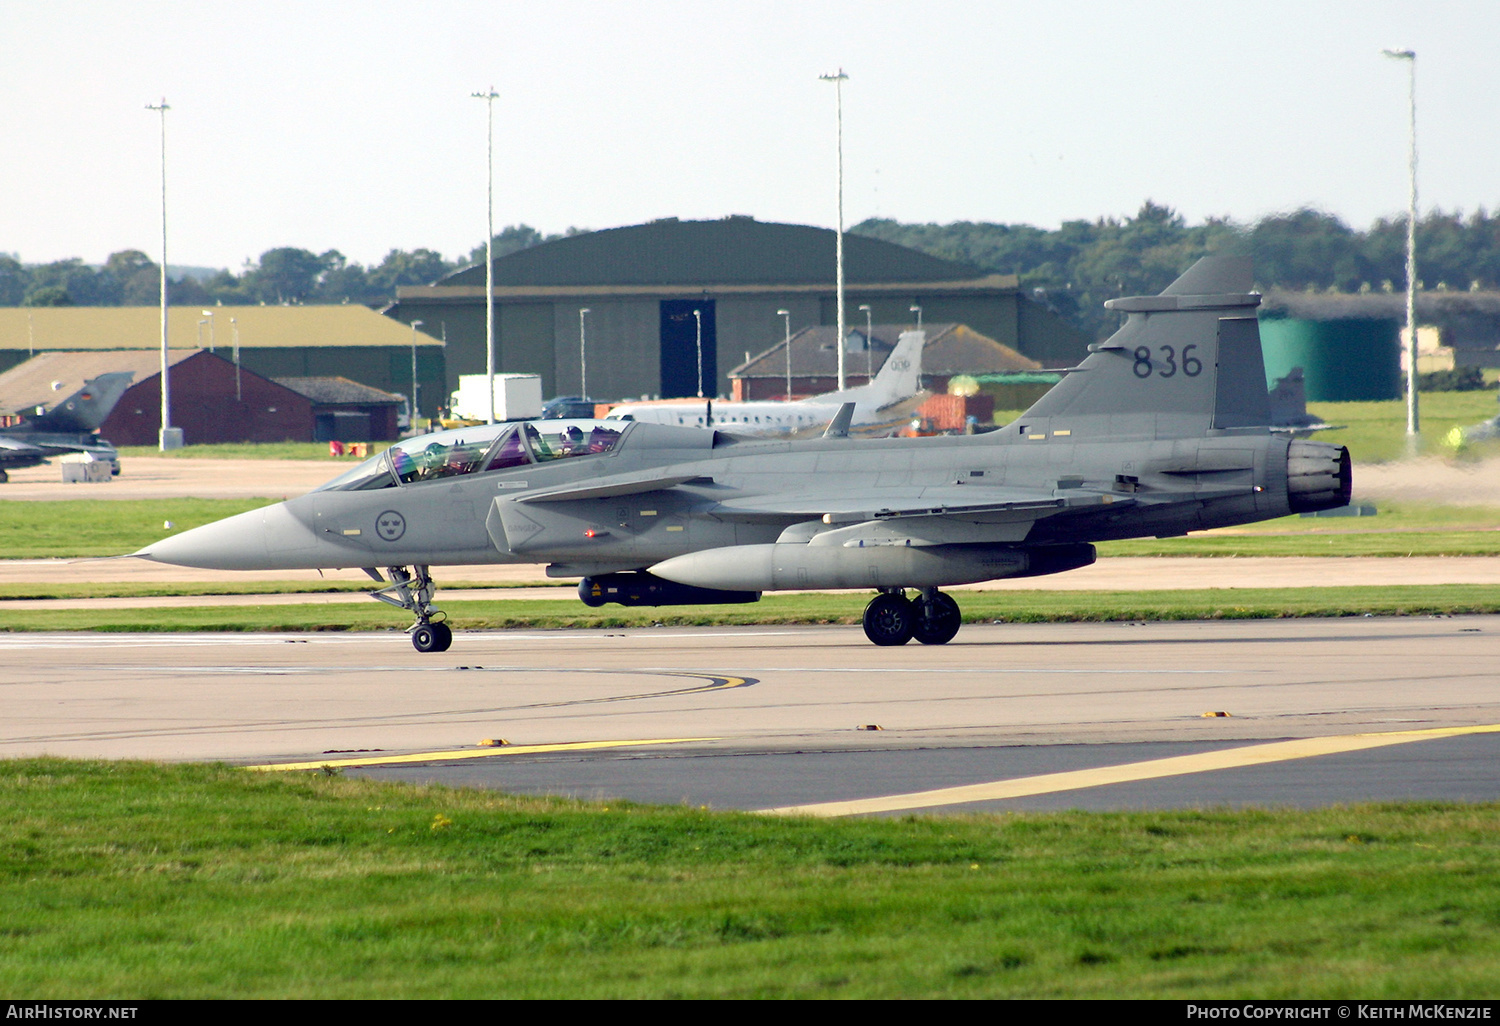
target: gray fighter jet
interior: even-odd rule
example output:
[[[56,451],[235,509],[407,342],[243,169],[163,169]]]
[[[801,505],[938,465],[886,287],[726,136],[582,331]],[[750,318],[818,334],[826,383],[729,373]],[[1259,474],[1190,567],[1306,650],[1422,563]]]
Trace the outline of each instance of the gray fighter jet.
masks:
[[[374,596],[413,613],[412,641],[419,651],[445,651],[453,636],[433,602],[433,565],[546,561],[551,577],[579,577],[583,602],[649,606],[756,601],[766,590],[874,589],[864,616],[864,632],[877,645],[947,643],[960,629],[960,610],[943,586],[1060,572],[1094,563],[1096,541],[1143,536],[1166,536],[1346,505],[1352,488],[1346,448],[1272,434],[1248,260],[1216,256],[1201,261],[1158,296],[1110,300],[1128,321],[1015,422],[989,434],[955,437],[864,439],[847,437],[847,407],[822,439],[750,440],[724,432],[640,423],[554,420],[461,429],[404,441],[306,496],[185,532],[135,553],[165,563],[223,569],[362,568],[383,585]]]
[[[0,484],[8,480],[8,471],[44,464],[49,457],[82,452],[112,463],[112,473],[119,473],[118,454],[110,443],[98,437],[97,431],[133,381],[132,372],[110,372],[88,380],[81,389],[51,407],[35,407],[25,411],[19,424],[0,428]]]

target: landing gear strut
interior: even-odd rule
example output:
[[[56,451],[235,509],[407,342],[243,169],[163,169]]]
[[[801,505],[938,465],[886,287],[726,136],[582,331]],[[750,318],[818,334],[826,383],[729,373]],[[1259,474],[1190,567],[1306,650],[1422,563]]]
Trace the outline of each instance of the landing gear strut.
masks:
[[[950,596],[929,587],[914,601],[908,600],[902,590],[890,590],[876,596],[864,610],[863,625],[867,638],[878,646],[897,646],[905,644],[914,637],[922,644],[935,645],[945,644],[955,636],[961,624],[961,614],[957,604]]]
[[[413,613],[417,620],[408,631],[415,649],[422,653],[447,651],[452,642],[452,629],[441,619],[445,614],[431,605],[435,588],[427,565],[415,565],[409,570],[403,566],[387,568],[392,582],[370,594],[378,600]],[[377,581],[384,583],[384,579],[374,568],[366,568],[365,572]]]

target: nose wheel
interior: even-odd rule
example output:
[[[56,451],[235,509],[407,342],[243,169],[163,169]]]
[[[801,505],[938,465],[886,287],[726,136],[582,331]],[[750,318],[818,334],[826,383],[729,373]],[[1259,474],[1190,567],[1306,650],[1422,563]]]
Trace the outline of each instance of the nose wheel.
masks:
[[[387,569],[391,579],[388,584],[375,568],[364,568],[368,575],[386,586],[371,593],[373,598],[413,613],[417,620],[409,630],[415,650],[423,653],[447,651],[451,645],[453,636],[451,628],[439,618],[445,615],[431,604],[435,589],[428,566],[416,565],[409,569],[405,567],[392,567]]]
[[[452,630],[443,621],[416,624],[411,632],[413,646],[419,652],[444,652],[452,645]]]

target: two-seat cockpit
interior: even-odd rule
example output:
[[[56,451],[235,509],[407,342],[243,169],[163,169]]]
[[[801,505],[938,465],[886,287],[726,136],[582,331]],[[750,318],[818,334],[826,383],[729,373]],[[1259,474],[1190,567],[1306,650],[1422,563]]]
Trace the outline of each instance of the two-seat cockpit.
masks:
[[[405,439],[317,489],[321,491],[361,491],[383,489],[582,456],[606,454],[613,451],[631,425],[592,420],[546,420],[473,426]]]

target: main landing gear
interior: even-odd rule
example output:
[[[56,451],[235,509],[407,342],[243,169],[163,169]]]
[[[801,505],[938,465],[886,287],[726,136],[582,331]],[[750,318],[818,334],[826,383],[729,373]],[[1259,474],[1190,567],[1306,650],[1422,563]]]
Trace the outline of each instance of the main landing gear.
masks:
[[[933,588],[923,588],[915,600],[907,599],[903,590],[895,589],[882,592],[869,603],[864,612],[863,625],[867,638],[878,646],[897,646],[905,644],[914,637],[922,644],[939,645],[952,640],[961,625],[961,613],[957,604],[950,596]]]
[[[378,600],[413,613],[417,620],[408,630],[415,650],[425,653],[446,651],[452,645],[452,629],[441,618],[446,615],[431,605],[435,588],[427,565],[415,565],[410,569],[403,567],[387,568],[392,582],[370,594]],[[375,568],[365,568],[365,572],[378,582],[386,583]]]

